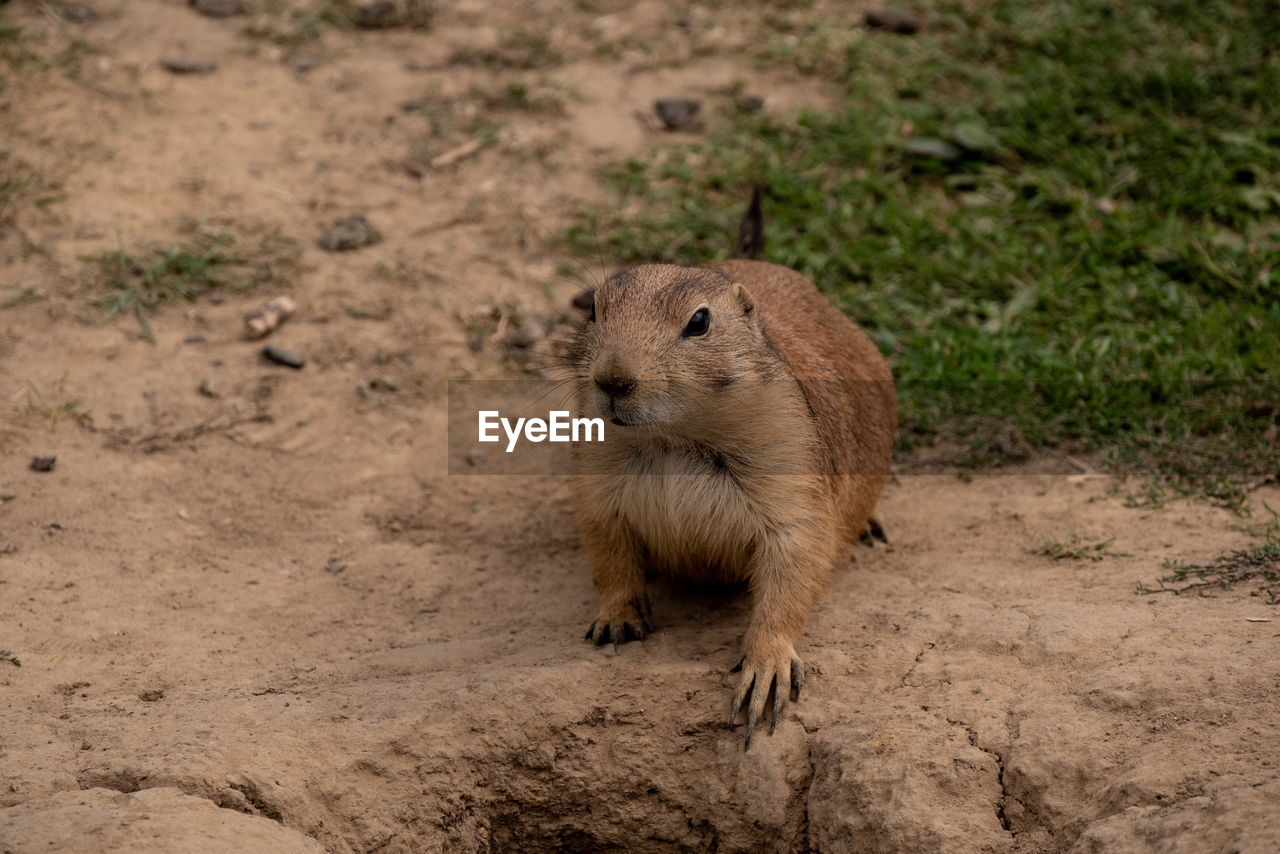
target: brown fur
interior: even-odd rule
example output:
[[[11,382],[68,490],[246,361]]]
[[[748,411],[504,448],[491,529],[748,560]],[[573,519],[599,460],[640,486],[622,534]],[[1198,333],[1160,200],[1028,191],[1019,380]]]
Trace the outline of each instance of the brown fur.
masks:
[[[755,605],[743,645],[742,673],[732,716],[749,694],[748,739],[771,687],[775,687],[774,721],[790,688],[798,695],[802,666],[795,650],[805,621],[831,571],[867,527],[888,474],[897,407],[889,368],[870,340],[802,275],[772,264],[737,259],[694,269],[651,264],[611,276],[596,292],[595,319],[585,321],[570,344],[569,361],[579,382],[579,409],[596,410],[614,422],[604,442],[576,446],[573,494],[602,605],[587,636],[599,643],[642,638],[650,623],[644,573],[651,569],[700,580],[749,581]],[[685,338],[683,330],[699,308],[709,309],[711,320],[706,335]]]

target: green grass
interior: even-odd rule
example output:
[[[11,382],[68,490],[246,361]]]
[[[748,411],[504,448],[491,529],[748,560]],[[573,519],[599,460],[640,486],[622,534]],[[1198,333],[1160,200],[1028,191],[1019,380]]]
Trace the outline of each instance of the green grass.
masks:
[[[1234,550],[1206,564],[1191,564],[1174,560],[1165,560],[1161,566],[1170,572],[1158,580],[1158,586],[1153,588],[1140,583],[1135,591],[1139,594],[1170,592],[1176,595],[1191,591],[1226,590],[1243,583],[1254,581],[1259,583],[1259,594],[1264,594],[1268,605],[1280,604],[1280,513],[1264,503],[1265,510],[1271,517],[1263,526],[1261,544],[1251,549]]]
[[[86,427],[93,427],[92,413],[85,409],[79,400],[66,400],[60,403],[50,403],[32,382],[27,382],[19,392],[26,400],[26,413],[48,421],[49,432],[55,432],[60,420],[70,420]]]
[[[269,228],[252,241],[237,238],[232,232],[192,224],[193,240],[164,247],[153,246],[132,254],[120,248],[85,257],[90,290],[106,292],[97,300],[112,315],[131,312],[137,317],[144,338],[154,343],[154,337],[147,316],[162,304],[193,300],[214,289],[245,290],[264,283],[282,280],[282,273],[296,261],[296,244]]]
[[[958,443],[957,462],[999,462],[1008,430],[1032,447],[1101,452],[1117,470],[1153,475],[1169,489],[1239,506],[1248,484],[1280,468],[1276,447],[1265,435],[1280,413],[1265,403],[1280,400],[1280,19],[1263,0],[1113,4],[1102,0],[1059,0],[1048,5],[998,0],[986,4],[937,6],[925,33],[911,39],[873,32],[851,40],[840,74],[845,94],[841,108],[791,119],[739,116],[705,143],[667,148],[611,170],[612,202],[587,212],[567,237],[574,248],[594,257],[597,243],[617,263],[651,260],[697,263],[728,254],[751,184],[766,185],[767,259],[803,271],[870,333],[891,360],[899,383],[902,450],[941,440]]]
[[[1124,557],[1128,555],[1111,551],[1110,547],[1114,544],[1114,537],[1104,540],[1090,540],[1080,532],[1072,530],[1064,540],[1055,540],[1042,536],[1042,546],[1034,552],[1057,560],[1087,560],[1096,562],[1108,557]]]

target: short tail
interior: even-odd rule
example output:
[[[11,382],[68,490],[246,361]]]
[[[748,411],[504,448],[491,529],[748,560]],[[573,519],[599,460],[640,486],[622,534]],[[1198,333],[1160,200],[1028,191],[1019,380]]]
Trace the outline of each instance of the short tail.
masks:
[[[762,189],[761,185],[755,185],[749,206],[741,222],[737,239],[732,258],[752,260],[763,260],[765,247],[763,219],[761,207]]]

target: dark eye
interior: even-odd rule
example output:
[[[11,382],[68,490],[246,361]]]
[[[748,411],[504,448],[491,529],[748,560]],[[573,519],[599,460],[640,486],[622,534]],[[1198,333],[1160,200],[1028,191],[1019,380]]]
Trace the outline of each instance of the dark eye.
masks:
[[[694,313],[683,332],[683,337],[691,337],[704,335],[708,331],[710,319],[708,308],[700,308]]]

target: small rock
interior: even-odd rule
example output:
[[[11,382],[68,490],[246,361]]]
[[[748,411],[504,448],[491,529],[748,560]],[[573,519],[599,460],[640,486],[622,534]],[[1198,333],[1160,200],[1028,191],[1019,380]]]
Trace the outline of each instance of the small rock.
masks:
[[[379,390],[393,392],[398,391],[398,384],[391,378],[384,376],[379,376],[369,381],[369,388],[373,390]]]
[[[741,113],[754,114],[762,112],[765,106],[765,99],[760,96],[749,96],[745,95],[735,99],[735,106]]]
[[[281,296],[273,299],[261,308],[244,316],[244,320],[249,337],[258,338],[263,337],[276,328],[297,310],[297,303],[287,296]]]
[[[16,493],[5,491],[7,492],[0,492],[0,503],[5,503],[14,500],[18,497]]]
[[[348,251],[381,242],[382,236],[371,224],[363,214],[356,214],[351,216],[337,220],[323,236],[320,242],[321,247],[329,251]]]
[[[327,573],[337,574],[343,572],[347,566],[335,559],[331,559],[324,568]]]
[[[161,699],[165,696],[165,692],[162,690],[155,689],[151,690],[147,690],[139,693],[139,699],[145,702],[155,702]]]
[[[256,812],[250,803],[244,793],[234,788],[226,787],[217,792],[213,799],[216,804],[223,808],[252,815]]]
[[[217,387],[216,382],[212,377],[204,377],[200,383],[198,389],[199,393],[211,399],[219,399],[222,395]]]
[[[89,23],[95,21],[99,16],[96,10],[85,4],[70,4],[58,10],[58,13],[64,21],[71,23]]]
[[[689,129],[694,125],[697,115],[700,110],[700,101],[688,99],[660,99],[655,102],[654,108],[665,129],[671,131]]]
[[[921,19],[914,13],[900,9],[886,9],[866,12],[865,20],[867,27],[875,29],[883,29],[903,35],[914,35],[921,29]]]
[[[311,54],[301,54],[291,59],[291,65],[294,71],[299,74],[304,74],[319,65],[321,61],[319,57]]]
[[[15,554],[19,551],[19,547],[16,544],[10,543],[0,548],[0,555],[8,555]]]
[[[49,472],[54,468],[57,456],[44,457],[36,456],[30,460],[30,467],[33,471],[40,472]]]
[[[484,143],[483,139],[475,138],[432,158],[430,164],[432,168],[443,168],[454,164],[477,153],[483,147]]]
[[[958,147],[944,140],[930,137],[919,137],[908,140],[904,145],[904,150],[910,155],[920,158],[933,158],[947,162],[959,159],[962,153]]]
[[[269,345],[263,348],[262,355],[271,362],[295,369],[300,369],[304,366],[306,362],[305,358],[291,351],[280,348],[273,345]]]
[[[982,124],[975,122],[960,122],[949,129],[947,133],[948,139],[962,148],[974,154],[983,154],[994,151],[1000,147],[1000,140]]]
[[[242,14],[245,10],[242,0],[189,0],[190,6],[203,15],[213,18],[226,18]]]
[[[161,66],[171,73],[185,75],[203,75],[212,74],[217,68],[217,62],[175,58],[167,58],[160,61]]]
[[[393,27],[396,23],[396,8],[394,3],[389,0],[374,0],[376,1],[359,7],[356,20],[357,26],[369,29],[375,29]]]
[[[541,337],[536,330],[526,326],[522,326],[508,332],[503,339],[504,344],[510,348],[521,349],[527,349],[533,346],[539,341]]]

